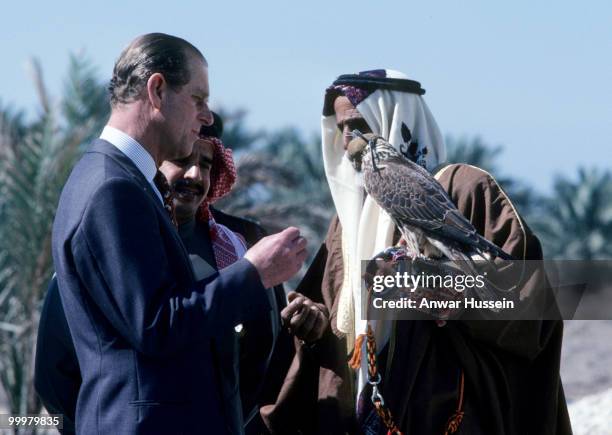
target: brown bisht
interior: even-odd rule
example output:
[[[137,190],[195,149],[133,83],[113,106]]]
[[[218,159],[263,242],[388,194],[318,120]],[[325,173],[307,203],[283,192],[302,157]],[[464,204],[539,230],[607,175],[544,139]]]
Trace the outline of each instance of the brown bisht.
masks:
[[[395,321],[391,338],[379,356],[379,368],[382,372],[382,394],[398,425],[405,435],[445,434],[449,419],[457,409],[462,371],[465,379],[462,401],[463,417],[456,434],[518,435],[572,434],[559,372],[563,325],[561,320],[522,321],[454,320],[439,328],[433,320],[417,321]],[[261,414],[269,430],[275,434],[360,434],[361,430],[355,414],[354,374],[347,364],[346,337],[336,329],[337,305],[343,277],[341,228],[338,219],[334,217],[325,240],[298,290],[315,301],[325,303],[331,313],[330,328],[321,340],[313,346],[296,343],[296,353],[276,402],[262,407]],[[486,172],[468,165],[456,164],[445,167],[436,177],[459,210],[483,236],[516,259],[542,260],[541,245],[495,180]],[[546,284],[546,276],[536,273],[521,290],[529,292],[529,286],[540,289]],[[381,425],[381,433],[387,433]]]

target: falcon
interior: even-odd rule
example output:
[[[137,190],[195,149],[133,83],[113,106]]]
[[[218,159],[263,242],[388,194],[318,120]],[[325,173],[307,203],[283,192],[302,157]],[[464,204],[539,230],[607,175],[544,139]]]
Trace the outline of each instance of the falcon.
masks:
[[[372,197],[381,208],[387,212],[401,233],[409,255],[413,258],[438,258],[444,256],[458,264],[460,268],[473,273],[473,260],[482,259],[488,263],[495,258],[511,260],[511,256],[480,235],[472,224],[458,211],[445,190],[426,169],[407,158],[385,140],[372,134],[363,134],[357,130],[353,130],[353,140],[347,145],[347,155],[356,171],[362,173],[366,192]],[[495,299],[494,295],[480,294],[481,298]]]

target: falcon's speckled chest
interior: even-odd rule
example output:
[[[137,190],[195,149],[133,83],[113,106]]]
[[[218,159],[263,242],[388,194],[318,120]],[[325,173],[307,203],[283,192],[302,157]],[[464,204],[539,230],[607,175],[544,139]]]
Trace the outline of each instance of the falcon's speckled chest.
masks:
[[[367,193],[373,197],[381,207],[387,211],[391,208],[400,207],[410,207],[425,201],[424,195],[431,194],[423,182],[422,168],[409,161],[388,143],[381,144],[379,140],[374,153],[369,146],[364,151],[361,167],[364,178],[364,183]]]
[[[376,201],[379,206],[389,214],[399,229],[406,244],[410,255],[417,256],[423,253],[423,249],[428,243],[427,237],[421,229],[401,220],[394,211],[400,209],[409,208],[425,201],[423,195],[426,191],[418,186],[420,177],[419,171],[413,171],[410,163],[392,146],[385,144],[381,147],[380,142],[374,153],[369,146],[364,150],[361,167],[364,178],[364,186],[368,194]]]

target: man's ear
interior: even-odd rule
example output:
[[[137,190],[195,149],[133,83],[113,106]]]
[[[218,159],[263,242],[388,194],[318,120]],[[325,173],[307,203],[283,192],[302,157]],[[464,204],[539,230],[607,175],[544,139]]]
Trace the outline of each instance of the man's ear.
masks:
[[[167,91],[167,83],[164,77],[161,73],[153,73],[149,78],[147,82],[147,91],[148,99],[154,109],[159,110],[161,109],[162,101]]]

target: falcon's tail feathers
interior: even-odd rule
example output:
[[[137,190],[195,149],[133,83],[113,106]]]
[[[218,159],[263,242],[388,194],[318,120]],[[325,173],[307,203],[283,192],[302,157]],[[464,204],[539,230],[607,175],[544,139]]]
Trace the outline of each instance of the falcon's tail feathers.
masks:
[[[483,237],[480,236],[478,242],[478,249],[483,252],[490,254],[497,258],[504,260],[512,260],[513,258],[508,254],[496,245]]]

